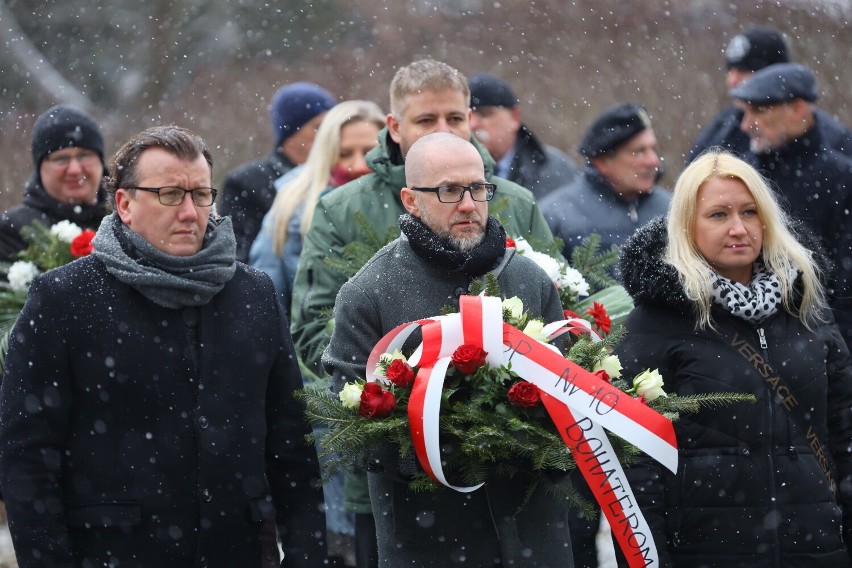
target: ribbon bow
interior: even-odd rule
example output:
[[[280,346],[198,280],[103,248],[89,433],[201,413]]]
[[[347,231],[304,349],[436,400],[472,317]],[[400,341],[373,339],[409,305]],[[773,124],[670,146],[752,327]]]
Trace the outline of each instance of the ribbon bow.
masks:
[[[480,296],[461,296],[459,313],[402,324],[387,334],[378,342],[368,358],[366,373],[368,382],[377,380],[376,367],[381,355],[400,348],[418,327],[422,328],[422,342],[408,361],[412,367],[419,367],[409,400],[408,415],[413,445],[420,464],[433,479],[449,488],[462,492],[474,491],[483,485],[463,487],[449,484],[443,471],[440,458],[440,403],[444,380],[453,352],[464,343],[487,351],[486,362],[493,367],[510,364],[518,376],[538,387],[546,409],[588,483],[631,567],[659,564],[659,560],[650,529],[639,509],[626,477],[604,430],[608,430],[636,446],[675,473],[678,459],[677,445],[672,422],[637,400],[562,356],[552,347],[541,343],[502,321],[502,306],[499,298]],[[599,339],[584,320],[568,320],[546,325],[544,329],[550,339],[568,331],[591,333],[594,341]]]

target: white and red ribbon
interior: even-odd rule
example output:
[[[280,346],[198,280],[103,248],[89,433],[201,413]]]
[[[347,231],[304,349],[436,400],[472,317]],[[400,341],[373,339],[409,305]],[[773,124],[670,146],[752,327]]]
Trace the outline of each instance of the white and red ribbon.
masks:
[[[400,348],[417,328],[421,328],[422,342],[407,363],[419,368],[408,404],[409,425],[416,454],[423,469],[439,483],[460,492],[474,491],[482,486],[459,487],[448,482],[441,466],[439,424],[441,395],[444,379],[454,351],[463,344],[478,346],[487,352],[486,362],[493,367],[510,364],[514,373],[539,387],[544,405],[589,485],[631,567],[657,565],[659,561],[649,526],[640,511],[626,477],[604,430],[608,430],[636,446],[674,472],[677,468],[677,445],[673,427],[670,421],[644,404],[567,359],[557,352],[502,321],[502,308],[500,298],[461,296],[460,313],[441,316],[401,325],[384,336],[369,355],[366,372],[368,381],[377,381],[376,366],[381,355]],[[596,342],[600,339],[584,319],[571,319],[546,325],[542,332],[550,339],[568,331],[589,333]]]

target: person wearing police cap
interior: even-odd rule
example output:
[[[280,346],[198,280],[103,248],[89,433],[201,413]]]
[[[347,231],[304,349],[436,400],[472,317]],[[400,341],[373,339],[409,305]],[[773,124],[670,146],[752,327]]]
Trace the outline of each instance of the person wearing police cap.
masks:
[[[771,65],[790,62],[788,46],[781,32],[773,28],[765,26],[754,26],[733,37],[729,43],[725,52],[726,73],[725,80],[727,89],[733,89],[756,72]],[[688,164],[708,148],[719,146],[734,153],[754,165],[755,161],[753,154],[749,151],[749,138],[739,128],[743,112],[735,105],[729,104],[706,126],[699,132],[687,157]],[[852,131],[824,110],[814,107],[814,112],[817,116],[824,142],[829,146],[852,158]]]
[[[816,233],[835,265],[833,285],[835,315],[847,344],[852,343],[852,302],[849,297],[852,286],[852,225],[849,218],[852,211],[852,160],[827,145],[820,127],[820,117],[813,109],[818,96],[815,78],[811,70],[799,64],[785,63],[766,67],[730,91],[730,95],[743,113],[740,129],[750,138],[750,151],[754,154],[757,167],[772,183],[786,202],[788,211]]]
[[[471,76],[468,81],[471,94],[471,126],[477,138],[495,160],[495,174],[518,184],[530,190],[537,200],[561,186],[571,183],[578,175],[577,167],[565,153],[554,147],[543,143],[522,120],[519,100],[507,82],[491,74],[479,73]]]
[[[601,236],[601,246],[605,248],[623,243],[632,235],[635,229],[654,217],[666,213],[671,194],[656,185],[661,172],[656,137],[647,112],[640,104],[626,103],[608,108],[594,120],[584,135],[578,151],[587,159],[582,174],[575,182],[558,189],[543,199],[540,206],[554,235],[562,238],[565,244],[563,254],[570,261],[572,250],[593,232]]]
[[[250,248],[260,229],[264,216],[271,207],[282,179],[289,171],[305,162],[313,144],[317,129],[325,115],[336,103],[334,97],[324,88],[310,82],[296,82],[282,87],[274,95],[269,106],[269,119],[274,139],[274,149],[267,157],[244,164],[227,173],[223,183],[219,206],[219,212],[232,218],[237,244],[237,260],[247,263]]]
[[[108,212],[106,208],[106,194],[102,186],[104,174],[104,141],[99,127],[92,117],[83,110],[67,105],[57,105],[47,110],[37,118],[33,128],[31,149],[35,171],[25,184],[23,202],[4,211],[0,217],[0,260],[12,261],[27,247],[20,230],[38,220],[48,227],[62,220],[68,220],[85,229],[97,229],[101,220]]]

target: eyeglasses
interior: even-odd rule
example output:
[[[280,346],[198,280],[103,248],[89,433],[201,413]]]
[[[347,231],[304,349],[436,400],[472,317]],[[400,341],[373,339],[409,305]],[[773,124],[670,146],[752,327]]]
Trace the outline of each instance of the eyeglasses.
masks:
[[[197,206],[202,207],[207,207],[212,206],[218,192],[215,188],[204,187],[187,190],[179,187],[164,187],[154,188],[134,186],[124,188],[130,190],[139,190],[156,193],[161,204],[168,206],[178,206],[182,204],[187,194],[191,195],[192,202]]]
[[[490,201],[493,197],[496,190],[496,185],[489,183],[475,183],[468,186],[456,185],[446,185],[435,187],[412,187],[409,189],[425,192],[431,192],[437,194],[438,200],[443,203],[456,203],[461,201],[464,197],[465,192],[469,192],[470,196],[474,201],[481,202]]]
[[[96,161],[100,161],[99,155],[93,151],[81,151],[76,154],[50,155],[43,160],[49,164],[49,165],[58,169],[64,169],[68,167],[72,160],[76,160],[80,165],[84,167],[93,165]]]

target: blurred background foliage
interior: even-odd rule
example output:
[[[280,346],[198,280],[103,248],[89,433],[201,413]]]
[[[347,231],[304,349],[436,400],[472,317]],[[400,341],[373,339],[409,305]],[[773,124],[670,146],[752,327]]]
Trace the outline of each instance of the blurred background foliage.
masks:
[[[220,183],[227,169],[267,154],[273,145],[266,110],[270,97],[280,85],[306,79],[326,87],[340,99],[369,98],[388,109],[388,85],[397,67],[427,56],[448,62],[467,75],[483,71],[497,74],[512,84],[521,100],[524,119],[540,137],[577,157],[575,148],[587,125],[604,107],[629,100],[644,104],[651,113],[667,172],[662,184],[671,188],[696,133],[726,103],[723,50],[732,36],[753,23],[775,26],[786,34],[794,60],[814,68],[821,93],[820,105],[852,125],[852,71],[849,66],[851,8],[848,0],[709,1],[705,0],[375,0],[355,2],[343,0],[107,0],[98,4],[82,0],[2,0],[0,7],[0,181],[0,209],[20,201],[24,181],[31,174],[30,133],[36,116],[55,102],[69,102],[87,107],[103,126],[109,155],[132,134],[155,123],[177,123],[199,132],[212,148],[216,164],[214,183]]]

